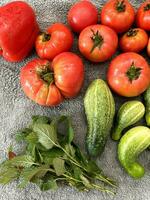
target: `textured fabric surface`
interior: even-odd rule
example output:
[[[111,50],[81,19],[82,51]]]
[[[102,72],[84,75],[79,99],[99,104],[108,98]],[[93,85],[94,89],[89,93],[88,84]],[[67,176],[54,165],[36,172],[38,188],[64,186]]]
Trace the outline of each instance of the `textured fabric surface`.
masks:
[[[85,65],[86,77],[82,91],[78,98],[65,102],[59,106],[54,108],[46,108],[37,105],[26,97],[21,89],[19,82],[19,72],[21,67],[30,60],[37,56],[33,52],[27,59],[20,63],[9,63],[0,58],[0,159],[2,160],[6,157],[7,148],[10,144],[14,145],[16,152],[20,152],[24,148],[23,144],[16,144],[14,137],[17,130],[25,126],[29,122],[32,115],[38,114],[50,116],[64,114],[70,115],[72,117],[74,128],[76,132],[75,141],[84,151],[84,140],[86,132],[86,124],[83,105],[83,100],[84,94],[90,82],[96,78],[101,78],[105,79],[106,75],[106,72],[109,62],[96,65],[84,60]],[[116,155],[117,144],[110,139],[108,140],[105,151],[101,157],[97,159],[99,165],[107,175],[113,178],[118,182],[119,186],[116,196],[111,196],[95,191],[80,193],[70,187],[63,185],[55,192],[50,191],[42,193],[36,186],[31,184],[25,190],[19,190],[17,187],[17,181],[7,186],[0,186],[0,200],[108,200],[112,199],[117,200],[150,200],[150,153],[147,151],[140,156],[140,162],[143,163],[146,171],[145,177],[140,180],[136,181],[129,177],[120,166],[117,160],[117,153]],[[36,11],[38,21],[42,30],[52,23],[57,22],[61,22],[66,23],[66,14],[69,8],[76,0],[27,0],[27,2],[31,4]],[[115,96],[117,107],[127,99]],[[79,54],[77,46],[77,37],[76,37],[72,51]],[[93,1],[98,8],[105,2],[101,0],[98,1]],[[135,7],[142,1],[137,0],[132,2]],[[9,0],[0,0],[0,5],[5,4]]]

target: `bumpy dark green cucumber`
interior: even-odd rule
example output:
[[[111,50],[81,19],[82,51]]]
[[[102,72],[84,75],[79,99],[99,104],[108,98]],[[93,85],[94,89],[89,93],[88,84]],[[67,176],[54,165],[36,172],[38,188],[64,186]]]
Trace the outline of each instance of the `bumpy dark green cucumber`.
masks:
[[[142,126],[138,126],[131,129],[121,138],[118,148],[118,158],[121,164],[130,176],[137,179],[138,178],[140,178],[144,176],[145,171],[142,165],[138,162],[137,163],[137,159],[140,153],[141,153],[150,146],[150,129],[146,127]]]
[[[150,86],[144,94],[145,103],[146,111],[146,115],[145,115],[147,126],[150,126]]]
[[[97,156],[97,155],[102,153],[104,149],[113,122],[115,111],[115,104],[114,99],[110,90],[106,82],[100,79],[95,79],[90,85],[85,95],[84,101],[85,111],[87,117],[88,129],[86,138],[86,142],[88,153],[92,156]]]
[[[112,135],[112,139],[117,140],[119,140],[121,138],[121,134],[124,129],[136,123],[137,122],[144,116],[145,112],[145,108],[143,104],[139,101],[129,101],[125,103],[120,107],[120,108],[117,114],[116,123],[114,127]]]

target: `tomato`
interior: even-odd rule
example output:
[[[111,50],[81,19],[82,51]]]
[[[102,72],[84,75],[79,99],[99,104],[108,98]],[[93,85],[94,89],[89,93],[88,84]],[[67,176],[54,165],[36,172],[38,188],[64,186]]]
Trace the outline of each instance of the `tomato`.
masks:
[[[135,29],[131,29],[121,37],[120,42],[120,49],[121,47],[122,51],[127,52],[139,52],[144,49],[147,45],[148,41],[148,36],[146,32],[142,29],[138,28],[133,28]]]
[[[134,9],[130,3],[129,4],[128,0],[109,0],[104,6],[101,11],[101,23],[108,26],[112,28],[118,33],[122,33],[127,31],[132,25],[134,21],[135,17],[135,13]]]
[[[137,27],[139,27],[145,30],[150,31],[150,1],[147,1],[142,4],[141,5],[138,10],[137,13],[136,17],[136,21]]]
[[[52,60],[54,57],[63,52],[69,51],[73,44],[73,36],[71,32],[65,25],[60,23],[58,23],[51,25],[47,30],[47,32],[42,33],[37,37],[35,45],[36,51],[39,57],[43,59],[47,59]]]
[[[74,32],[80,33],[84,28],[90,25],[97,24],[98,20],[98,12],[97,8],[89,1],[85,0],[84,1],[80,1],[73,5],[69,11],[67,16],[69,25],[70,25]]]
[[[102,25],[91,25],[83,30],[80,34],[78,43],[80,52],[89,60],[95,62],[102,62],[108,60],[115,52],[117,48],[118,44],[118,37],[114,30],[106,26]]]
[[[62,53],[55,57],[51,64],[48,60],[36,59],[35,59],[31,61],[21,69],[20,78],[21,85],[25,94],[31,99],[37,103],[41,105],[48,106],[53,106],[58,104],[62,102],[64,98],[71,98],[76,96],[79,92],[82,86],[84,78],[84,68],[82,60],[75,54],[74,54],[70,52],[64,52],[66,53]]]
[[[140,55],[136,53],[132,52],[127,52],[129,53],[125,53],[121,54],[114,59],[112,61],[109,67],[107,75],[107,79],[110,86],[115,92],[122,96],[128,97],[132,97],[140,95],[142,93],[146,90],[150,83],[150,69],[148,64],[146,60]]]
[[[150,57],[150,39],[149,37],[147,48],[147,52],[149,57]]]

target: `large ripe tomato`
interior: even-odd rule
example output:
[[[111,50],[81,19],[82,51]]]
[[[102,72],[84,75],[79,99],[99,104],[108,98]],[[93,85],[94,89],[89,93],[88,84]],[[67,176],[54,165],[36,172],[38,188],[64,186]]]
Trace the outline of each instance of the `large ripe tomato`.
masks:
[[[144,49],[147,45],[148,41],[148,35],[143,29],[137,28],[133,28],[135,29],[131,29],[121,37],[120,42],[120,49],[121,47],[122,51],[127,52],[139,52]]]
[[[84,79],[84,67],[81,59],[75,54],[69,52],[65,52],[55,57],[51,64],[48,60],[36,59],[35,59],[31,61],[25,66],[21,69],[20,79],[23,90],[28,97],[37,103],[41,105],[48,106],[53,106],[58,104],[62,102],[64,98],[64,97],[69,98],[76,96],[80,90]]]
[[[60,23],[56,23],[56,24],[51,25],[47,30],[46,32],[42,33],[37,37],[35,45],[36,51],[39,57],[43,59],[47,59],[52,60],[54,57],[63,52],[69,51],[73,44],[73,36],[71,32],[65,25]]]
[[[98,11],[94,5],[89,1],[85,0],[78,2],[72,6],[68,13],[68,22],[71,27],[72,28],[74,32],[80,33],[84,28],[90,25],[97,24],[98,20]]]
[[[147,1],[142,4],[141,5],[138,10],[137,13],[136,17],[136,21],[137,27],[139,27],[145,30],[150,31],[150,2],[149,0]]]
[[[132,25],[134,21],[135,16],[135,12],[133,7],[132,6],[128,1],[129,0],[109,0],[104,6],[101,11],[101,23],[108,26],[112,28],[118,33],[122,33],[128,31],[129,29]]]
[[[117,48],[118,44],[118,37],[114,30],[106,26],[102,25],[93,25],[84,29],[80,34],[79,39],[79,44],[78,42],[80,52],[88,59],[91,61],[96,62],[103,62],[109,59],[115,52]]]
[[[146,60],[140,55],[136,53],[130,52],[126,53],[121,54],[114,59],[112,61],[109,67],[107,75],[107,79],[110,86],[115,92],[122,96],[128,97],[132,97],[137,96],[144,92],[146,90],[150,83],[150,69],[148,64]]]

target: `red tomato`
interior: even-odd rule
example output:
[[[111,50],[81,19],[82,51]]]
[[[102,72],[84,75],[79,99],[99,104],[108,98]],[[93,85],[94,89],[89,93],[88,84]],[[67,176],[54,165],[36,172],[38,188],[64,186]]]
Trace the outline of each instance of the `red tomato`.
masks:
[[[84,1],[80,1],[73,5],[69,11],[68,14],[68,22],[71,27],[72,28],[74,32],[80,33],[84,28],[90,25],[97,24],[98,20],[98,12],[97,8],[89,1],[85,0]]]
[[[136,18],[136,22],[138,28],[139,27],[145,30],[150,31],[150,1],[147,1],[143,3],[139,8],[137,12]]]
[[[81,59],[75,54],[69,52],[65,52],[55,57],[56,58],[52,61],[52,65],[48,60],[36,59],[35,59],[31,61],[25,66],[21,69],[20,79],[23,90],[28,97],[37,103],[41,105],[48,106],[53,106],[58,104],[62,102],[64,97],[70,98],[76,96],[80,90],[84,79],[84,67]]]
[[[149,37],[147,48],[147,52],[149,57],[150,57],[150,39]]]
[[[51,60],[60,53],[68,51],[72,47],[73,43],[73,36],[71,32],[65,25],[60,23],[58,23],[51,25],[47,30],[47,32],[41,34],[37,37],[35,45],[38,56],[43,59],[47,59]]]
[[[54,77],[56,86],[57,86],[63,95],[64,96],[68,98],[71,98],[77,95],[81,88],[84,80],[84,69],[82,61],[78,56],[72,53],[66,52],[68,53],[63,53],[54,58],[53,62],[52,63],[52,67],[54,71]]]
[[[120,95],[127,97],[132,97],[137,96],[144,92],[146,90],[150,83],[150,70],[149,66],[147,62],[143,57],[136,53],[130,52],[129,53],[125,53],[121,54],[114,59],[111,63],[108,70],[107,77],[108,82],[110,86],[114,91]]]
[[[135,16],[135,12],[133,7],[132,6],[128,1],[129,0],[109,0],[104,6],[101,11],[101,23],[108,26],[112,28],[118,33],[122,33],[127,31],[132,25],[134,21]]]
[[[142,29],[138,28],[133,28],[135,29],[131,29],[121,37],[120,42],[120,49],[121,47],[122,51],[127,52],[139,52],[144,49],[147,45],[148,41],[148,36],[146,32]]]
[[[102,25],[93,25],[86,28],[80,33],[79,40],[79,49],[82,54],[89,60],[95,62],[103,62],[109,59],[115,52],[117,48],[118,44],[118,37],[114,30],[106,26]]]

